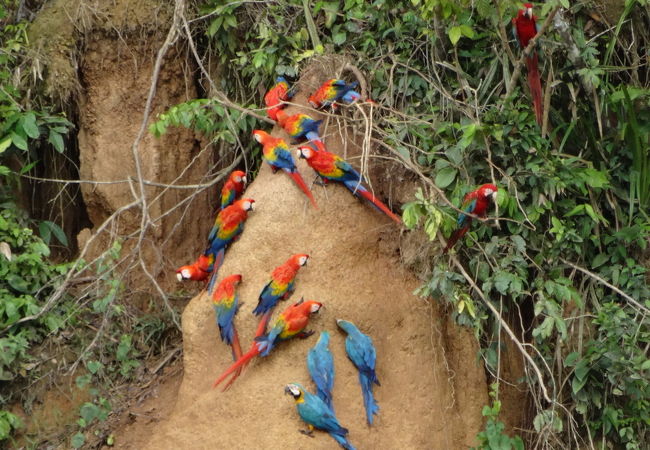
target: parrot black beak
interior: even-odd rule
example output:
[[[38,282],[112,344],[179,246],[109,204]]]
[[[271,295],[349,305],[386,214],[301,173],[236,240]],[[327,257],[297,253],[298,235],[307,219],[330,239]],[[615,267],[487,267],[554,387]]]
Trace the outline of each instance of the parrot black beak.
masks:
[[[529,19],[531,19],[533,14],[532,13],[532,8],[526,8],[524,14],[525,17]]]
[[[291,395],[293,396],[291,389],[289,386],[285,386],[285,387],[284,391],[285,395]]]

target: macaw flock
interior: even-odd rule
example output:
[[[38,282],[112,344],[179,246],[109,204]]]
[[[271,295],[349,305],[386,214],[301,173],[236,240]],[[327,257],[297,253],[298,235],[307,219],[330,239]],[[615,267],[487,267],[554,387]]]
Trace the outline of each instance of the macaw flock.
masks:
[[[277,343],[294,337],[307,338],[314,332],[306,330],[311,315],[319,311],[323,305],[315,300],[302,300],[285,308],[267,332],[272,313],[279,301],[289,299],[295,288],[295,280],[299,269],[307,263],[309,254],[293,254],[286,262],[272,271],[269,282],[262,288],[254,314],[261,317],[250,350],[243,355],[234,320],[240,305],[236,287],[243,280],[240,274],[225,276],[215,288],[218,272],[223,262],[226,248],[241,235],[249,212],[253,210],[254,198],[241,198],[247,181],[245,172],[233,171],[221,190],[221,208],[208,237],[208,246],[193,264],[177,269],[177,280],[207,281],[207,292],[212,301],[221,338],[232,350],[234,362],[214,383],[214,388],[230,377],[224,388],[228,388],[255,356],[268,356]],[[264,97],[268,117],[275,121],[297,142],[303,142],[297,149],[297,156],[306,160],[323,184],[333,181],[341,183],[355,196],[362,197],[398,224],[402,220],[365,188],[363,178],[348,162],[327,150],[319,134],[320,121],[302,113],[287,115],[284,109],[294,94],[284,78],[280,77]],[[329,333],[323,330],[316,344],[307,355],[307,368],[316,387],[316,396],[298,384],[293,382],[285,387],[285,392],[294,398],[298,413],[308,426],[307,434],[311,434],[314,428],[328,432],[343,448],[354,449],[346,438],[348,431],[337,420],[332,405],[332,390],[334,378],[333,358],[329,348]],[[379,409],[373,395],[373,385],[380,385],[375,372],[376,353],[372,340],[349,321],[337,319],[337,324],[347,335],[345,348],[349,358],[358,370],[367,422],[370,426]],[[263,157],[274,173],[282,169],[308,198],[315,209],[319,207],[297,168],[288,144],[281,138],[277,138],[262,130],[255,130],[252,135],[263,147]],[[494,184],[485,184],[466,195],[457,221],[457,225],[442,253],[446,252],[469,231],[473,218],[484,218],[491,203],[496,200],[497,188]],[[329,108],[335,112],[338,103],[353,103],[362,97],[355,89],[358,84],[331,78],[309,97],[309,104],[315,109]],[[521,47],[525,48],[537,31],[531,4],[527,3],[513,20],[514,30]],[[541,88],[537,66],[537,55],[533,52],[527,59],[528,78],[537,122],[541,123],[542,113]]]

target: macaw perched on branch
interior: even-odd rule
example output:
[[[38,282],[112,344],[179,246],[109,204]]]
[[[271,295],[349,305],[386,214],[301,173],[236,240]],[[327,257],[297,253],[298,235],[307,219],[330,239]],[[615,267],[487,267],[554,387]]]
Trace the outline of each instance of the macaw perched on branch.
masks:
[[[310,190],[299,173],[288,146],[283,139],[274,137],[262,130],[254,130],[253,135],[256,141],[262,144],[264,160],[270,165],[273,172],[274,173],[281,169],[292,178],[296,184],[305,194],[309,199],[315,208],[317,208],[316,202]]]
[[[217,216],[214,224],[208,236],[208,246],[204,254],[212,259],[213,263],[209,268],[212,274],[208,287],[208,292],[211,293],[217,277],[218,271],[222,264],[224,259],[226,247],[232,242],[237,239],[243,230],[245,221],[248,216],[248,212],[253,210],[254,200],[249,198],[245,198],[236,201],[231,205],[220,211]]]
[[[461,209],[465,212],[482,218],[486,216],[486,213],[491,201],[496,201],[498,188],[492,184],[484,184],[477,189],[467,194],[464,199]],[[472,217],[460,212],[457,222],[457,228],[451,235],[442,253],[445,254],[453,247],[457,240],[466,234],[470,227],[472,221]]]
[[[299,384],[292,383],[285,387],[285,394],[291,395],[295,401],[297,410],[302,420],[308,424],[308,431],[300,430],[301,433],[311,436],[314,428],[327,432],[333,438],[346,450],[356,450],[347,439],[348,430],[340,425],[333,412],[322,399],[308,392]]]
[[[277,122],[278,120],[277,113],[286,106],[281,102],[290,100],[294,94],[290,89],[287,80],[283,77],[276,77],[276,84],[265,94],[264,99],[267,109],[267,114],[269,118]]]
[[[523,10],[519,10],[516,17],[512,19],[513,27],[513,33],[522,51],[527,47],[529,42],[538,32],[538,28],[536,22],[536,17],[533,13],[533,5],[525,2]],[[527,72],[527,76],[532,98],[537,123],[542,127],[543,115],[543,105],[541,81],[538,66],[538,57],[537,53],[534,49],[526,59]]]
[[[256,315],[263,315],[262,321],[258,327],[256,337],[266,332],[266,326],[277,303],[281,300],[286,300],[293,292],[295,288],[295,278],[300,268],[308,263],[309,255],[306,254],[294,254],[283,264],[275,268],[272,273],[270,281],[266,284],[259,296],[258,304],[252,313]]]
[[[330,79],[323,83],[316,92],[311,95],[308,100],[311,106],[316,109],[319,109],[330,106],[334,109],[337,101],[342,101],[349,104],[359,99],[361,94],[353,90],[358,86],[358,82],[347,83],[343,80],[339,79]]]
[[[176,272],[178,281],[192,280],[195,281],[206,281],[210,274],[214,260],[214,255],[205,255],[201,254],[194,263],[180,267]]]
[[[373,425],[374,415],[378,413],[379,408],[373,396],[373,384],[380,385],[375,372],[376,358],[376,351],[370,337],[360,332],[358,328],[351,322],[339,319],[336,324],[347,333],[346,344],[346,351],[349,358],[359,371],[359,379],[362,389],[368,425]]]
[[[323,120],[315,120],[308,115],[300,113],[289,116],[283,111],[277,113],[278,122],[289,135],[297,141],[304,140],[312,141],[317,145],[319,149],[324,149],[324,145],[319,135],[319,127]]]
[[[241,282],[242,278],[241,274],[236,274],[225,277],[219,284],[212,294],[212,301],[217,323],[222,341],[232,347],[233,360],[236,361],[241,358],[242,354],[240,343],[237,331],[234,324],[234,318],[239,309],[239,297],[236,292],[236,286]]]
[[[333,412],[332,399],[332,392],[334,381],[334,363],[332,354],[328,347],[330,336],[328,331],[322,331],[316,345],[309,350],[307,357],[307,364],[309,372],[317,388],[317,395]]]
[[[221,208],[222,210],[228,206],[232,205],[235,201],[241,197],[247,181],[244,171],[237,170],[232,172],[228,178],[221,191]]]
[[[314,331],[304,331],[308,324],[311,314],[318,313],[323,304],[312,300],[306,301],[302,300],[290,306],[283,311],[276,320],[274,324],[266,335],[257,337],[250,350],[240,358],[217,379],[213,384],[213,388],[217,386],[231,374],[247,364],[250,360],[256,356],[267,356],[274,347],[277,340],[287,340],[294,337],[306,338],[312,335]],[[227,384],[226,388],[230,386],[237,377],[236,373]]]
[[[308,146],[300,146],[298,152],[299,157],[306,159],[307,163],[318,175],[324,183],[331,181],[335,181],[343,183],[354,195],[363,197],[397,223],[402,224],[401,218],[390,211],[390,209],[379,200],[362,185],[362,177],[350,164],[335,154],[322,150],[317,150]]]

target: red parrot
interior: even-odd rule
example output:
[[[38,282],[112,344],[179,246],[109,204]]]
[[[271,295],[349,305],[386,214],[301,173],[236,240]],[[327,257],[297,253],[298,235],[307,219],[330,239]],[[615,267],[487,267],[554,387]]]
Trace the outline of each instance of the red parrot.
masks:
[[[236,286],[242,281],[242,275],[236,274],[224,278],[211,295],[217,323],[222,341],[231,346],[234,362],[241,358],[242,354],[240,343],[237,331],[234,324],[234,318],[238,311],[239,307],[239,297],[236,292]]]
[[[278,120],[277,113],[287,106],[281,102],[290,100],[294,95],[285,78],[281,77],[276,77],[276,84],[265,94],[264,99],[267,109],[267,114],[269,118],[277,122]]]
[[[311,95],[308,100],[311,106],[316,109],[330,106],[335,109],[337,101],[343,101],[347,103],[351,103],[360,98],[360,94],[354,90],[358,85],[357,81],[347,84],[344,80],[338,79],[330,79],[323,83],[316,92]]]
[[[356,196],[362,196],[394,221],[401,224],[401,218],[390,211],[390,209],[379,200],[362,185],[362,180],[361,176],[352,166],[337,155],[323,150],[316,150],[308,146],[301,146],[298,151],[299,157],[306,159],[308,165],[314,169],[321,179],[326,183],[331,180],[341,182]]]
[[[213,263],[209,269],[212,273],[210,281],[208,285],[208,291],[210,294],[217,277],[218,271],[224,259],[226,247],[233,241],[238,238],[243,230],[245,222],[248,216],[248,212],[253,210],[254,200],[249,198],[245,198],[236,201],[231,205],[220,211],[210,232],[208,238],[208,246],[204,254],[209,257],[213,258]]]
[[[494,184],[484,184],[477,189],[467,194],[464,199],[461,209],[466,212],[482,218],[486,216],[486,213],[491,201],[496,201],[496,197],[498,189]],[[466,234],[470,227],[472,221],[472,217],[460,212],[457,222],[457,228],[451,235],[443,252],[444,255],[453,247],[456,241]]]
[[[231,374],[249,362],[256,356],[267,356],[274,347],[277,340],[287,340],[296,336],[302,338],[308,337],[314,332],[310,331],[304,331],[309,322],[310,315],[319,311],[323,307],[321,303],[314,301],[305,301],[301,300],[285,309],[276,320],[273,326],[267,334],[263,336],[256,337],[251,349],[222,374],[213,384],[213,388],[217,386]],[[232,384],[237,377],[236,373],[228,383],[226,387]]]
[[[258,327],[256,337],[266,332],[266,326],[277,303],[281,300],[286,300],[293,292],[295,288],[295,278],[300,268],[307,264],[309,257],[307,254],[294,254],[283,264],[275,268],[272,273],[270,281],[267,283],[259,295],[258,304],[252,313],[256,315],[263,315],[262,320]]]
[[[232,172],[228,178],[221,191],[221,210],[233,204],[242,194],[247,180],[244,172],[238,170]]]
[[[271,167],[274,174],[277,170],[281,169],[291,177],[299,188],[305,193],[315,208],[317,208],[316,202],[310,190],[299,173],[294,160],[284,139],[274,137],[262,130],[254,130],[253,133],[255,140],[263,145],[263,155],[265,160]]]
[[[211,267],[214,261],[214,255],[200,255],[196,261],[190,265],[186,265],[179,268],[176,272],[178,281],[190,280],[197,281],[206,281],[209,275],[212,270]]]
[[[537,34],[538,30],[536,22],[536,17],[533,13],[533,5],[525,2],[523,10],[519,10],[516,17],[512,19],[514,35],[522,51],[527,47],[530,40]],[[538,56],[534,48],[530,55],[526,58],[527,74],[528,81],[533,101],[534,110],[537,123],[542,127],[543,115],[543,109],[542,90],[540,76],[538,66]]]

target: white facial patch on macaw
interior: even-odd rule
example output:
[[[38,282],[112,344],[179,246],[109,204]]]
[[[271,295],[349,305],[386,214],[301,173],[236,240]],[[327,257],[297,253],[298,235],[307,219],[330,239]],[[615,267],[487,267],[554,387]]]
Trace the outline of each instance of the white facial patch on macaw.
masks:
[[[311,149],[303,147],[300,150],[299,149],[300,155],[301,156],[307,159],[311,158],[312,157],[312,153]]]
[[[304,266],[307,262],[309,258],[308,256],[303,256],[299,258],[299,264],[300,266]]]
[[[242,178],[238,176],[236,176],[234,177],[235,181],[235,182],[240,183],[242,180]]]
[[[317,303],[315,303],[310,307],[310,311],[311,313],[315,313],[319,312],[320,309],[322,305]]]
[[[246,211],[254,210],[253,209],[253,203],[252,203],[248,201],[244,201],[242,204],[243,209]]]
[[[261,143],[262,137],[259,133],[254,133],[254,137],[257,142],[260,143]]]
[[[297,385],[291,384],[286,386],[285,390],[288,390],[291,395],[295,397],[297,397],[301,395],[300,389]]]

